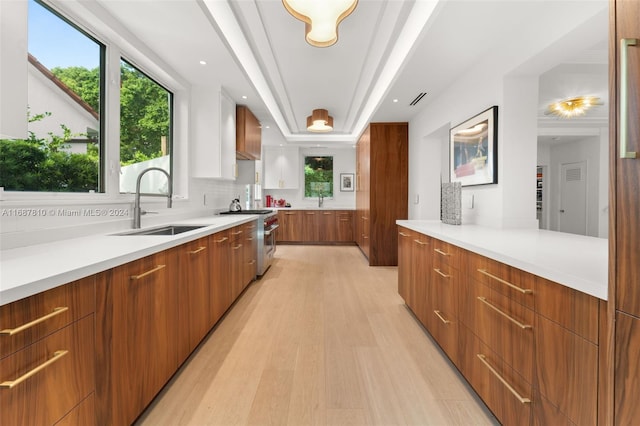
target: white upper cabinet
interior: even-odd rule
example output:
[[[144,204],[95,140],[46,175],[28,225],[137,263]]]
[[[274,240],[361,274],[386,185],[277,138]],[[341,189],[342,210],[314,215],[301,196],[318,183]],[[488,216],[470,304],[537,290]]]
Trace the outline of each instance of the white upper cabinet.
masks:
[[[277,147],[263,146],[264,160],[264,189],[297,189],[299,186],[300,165],[298,147]]]
[[[236,106],[232,99],[221,89],[216,95],[210,90],[195,86],[192,90],[192,103],[191,107],[193,151],[192,160],[192,176],[204,178],[219,178],[231,180],[235,180],[237,172],[236,157]]]

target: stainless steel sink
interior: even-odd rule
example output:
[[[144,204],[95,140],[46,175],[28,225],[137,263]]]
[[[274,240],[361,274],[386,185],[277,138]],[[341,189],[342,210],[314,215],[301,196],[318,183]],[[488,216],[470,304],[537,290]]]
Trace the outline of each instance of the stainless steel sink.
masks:
[[[148,236],[152,235],[167,236],[176,235],[194,230],[205,227],[205,225],[166,225],[166,226],[130,231],[122,233],[114,234],[112,235],[123,236]]]

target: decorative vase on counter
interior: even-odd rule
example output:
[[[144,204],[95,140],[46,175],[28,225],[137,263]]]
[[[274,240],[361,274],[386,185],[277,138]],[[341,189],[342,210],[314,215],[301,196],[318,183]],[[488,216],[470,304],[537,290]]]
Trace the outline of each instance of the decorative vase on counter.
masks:
[[[446,224],[457,225],[461,225],[461,182],[456,182],[454,183],[441,183],[441,221]]]

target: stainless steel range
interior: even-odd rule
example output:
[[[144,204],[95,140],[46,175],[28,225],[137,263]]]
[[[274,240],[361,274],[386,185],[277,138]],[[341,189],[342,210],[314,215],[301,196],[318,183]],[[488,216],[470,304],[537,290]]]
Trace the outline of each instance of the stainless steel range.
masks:
[[[278,221],[277,211],[271,210],[242,210],[240,211],[230,211],[220,212],[220,214],[231,214],[235,215],[242,214],[250,214],[259,215],[257,231],[258,246],[257,261],[257,275],[262,276],[272,263],[276,250],[276,230],[279,226]]]

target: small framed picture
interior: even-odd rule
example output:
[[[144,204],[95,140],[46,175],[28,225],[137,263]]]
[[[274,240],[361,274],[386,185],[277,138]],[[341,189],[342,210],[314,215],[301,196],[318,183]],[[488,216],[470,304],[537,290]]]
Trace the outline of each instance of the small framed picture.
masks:
[[[340,174],[340,191],[344,192],[347,191],[354,191],[354,174],[352,173],[342,173],[344,174]]]

